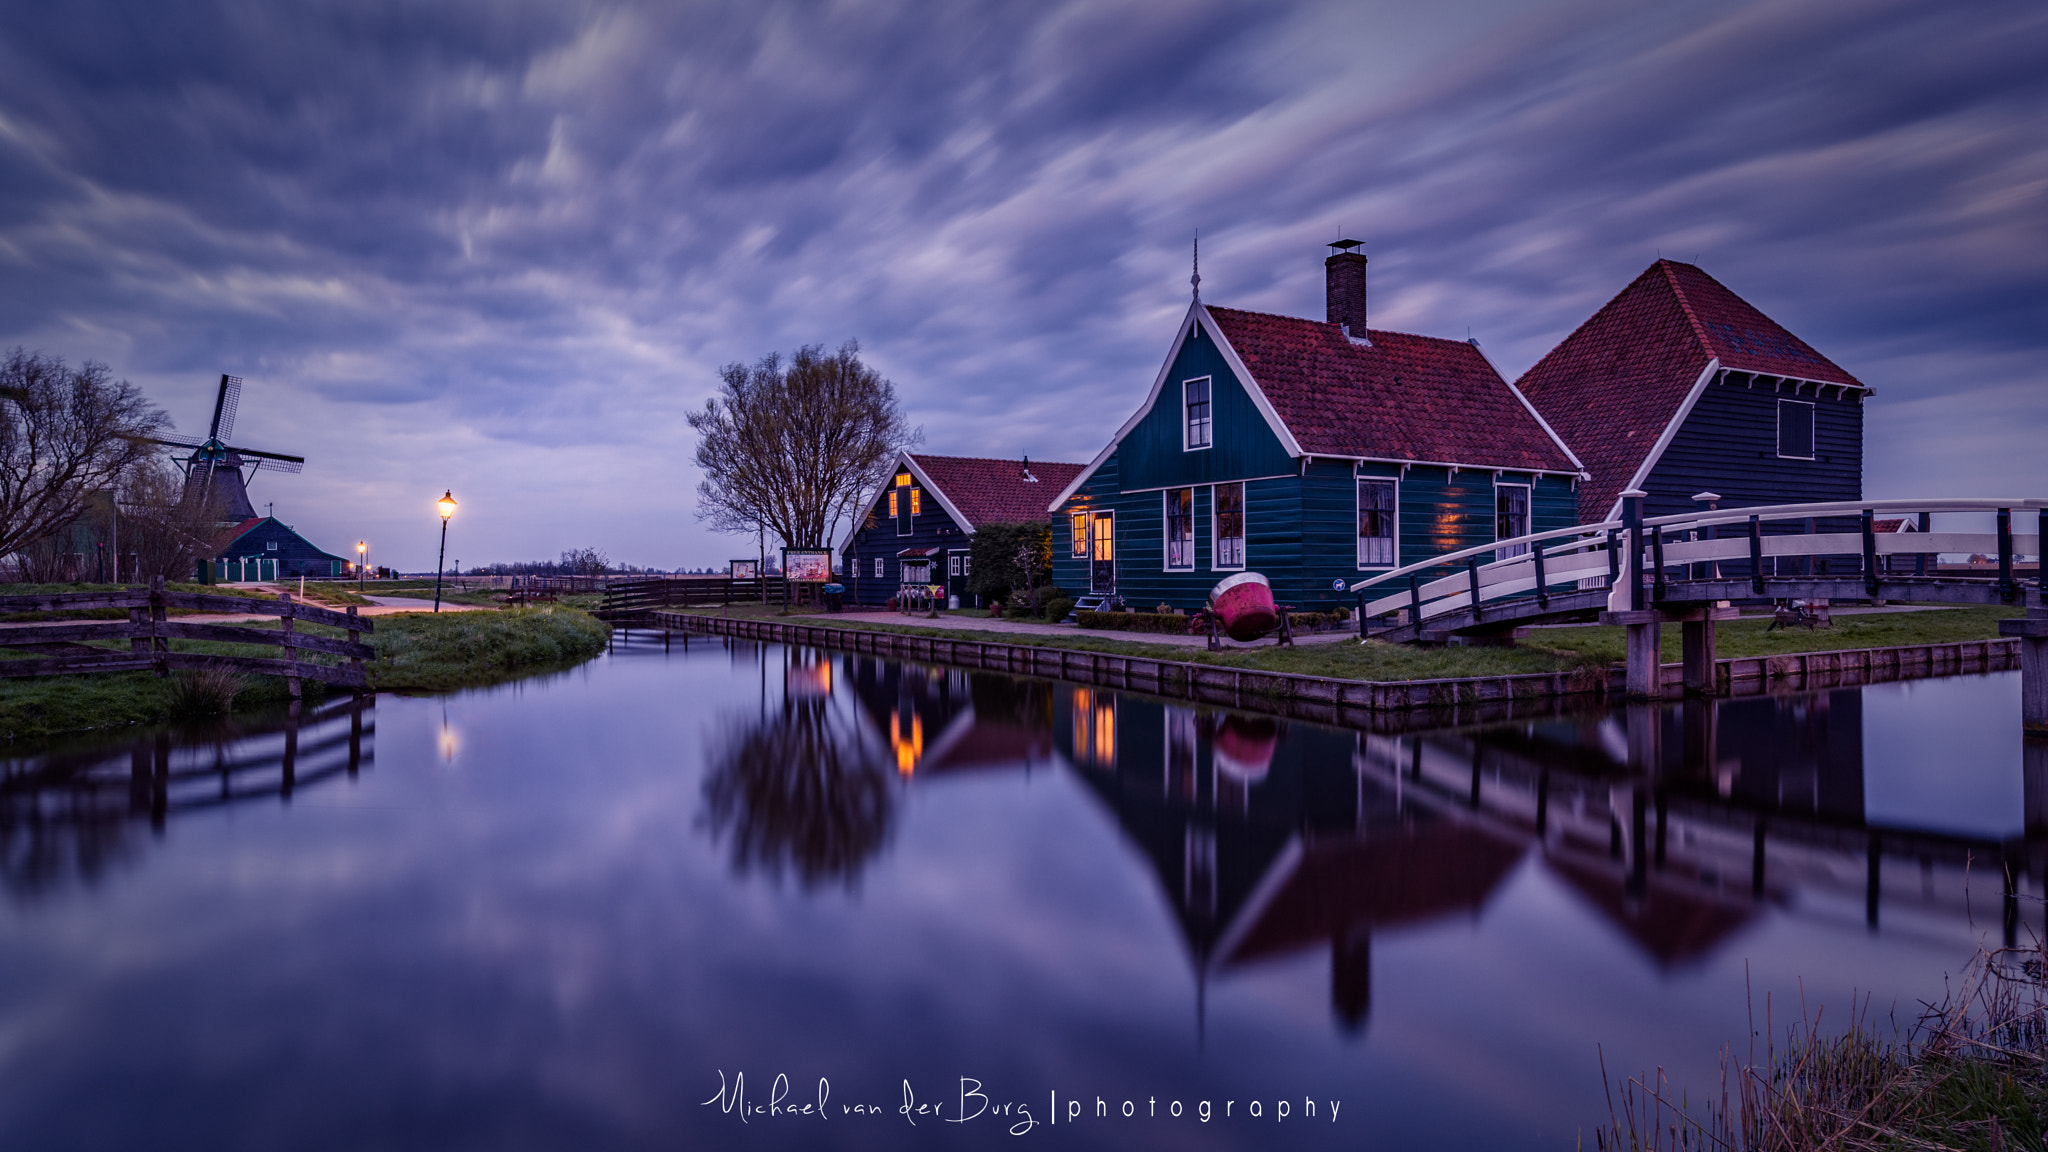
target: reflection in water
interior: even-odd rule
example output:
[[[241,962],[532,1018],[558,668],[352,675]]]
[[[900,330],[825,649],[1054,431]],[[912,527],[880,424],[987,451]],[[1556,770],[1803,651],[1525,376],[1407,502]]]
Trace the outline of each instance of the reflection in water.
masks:
[[[852,656],[765,649],[786,661],[776,704],[764,669],[761,715],[735,727],[705,787],[714,835],[732,832],[736,868],[793,869],[807,886],[831,877],[851,883],[888,840],[896,789],[970,770],[1004,772],[1063,759],[1115,819],[1171,906],[1197,982],[1198,1015],[1210,981],[1308,949],[1328,950],[1332,1015],[1345,1033],[1361,1033],[1373,1010],[1373,936],[1479,913],[1526,862],[1662,970],[1705,962],[1768,913],[1821,917],[1819,908],[1862,905],[1869,929],[1881,930],[1884,905],[1959,922],[1969,919],[1969,870],[1997,885],[2005,938],[2017,938],[2024,889],[2043,872],[2048,746],[2027,745],[2024,817],[1996,813],[1977,836],[1867,821],[1863,689],[1628,708],[1532,722],[1381,736],[1102,690]]]
[[[162,729],[143,740],[0,761],[0,884],[16,901],[33,901],[74,880],[90,885],[141,850],[137,832],[143,824],[158,832],[178,813],[275,798],[288,803],[295,792],[343,775],[352,777],[373,760],[374,696],[336,701],[305,715],[296,704],[282,716],[227,721],[208,731]]]

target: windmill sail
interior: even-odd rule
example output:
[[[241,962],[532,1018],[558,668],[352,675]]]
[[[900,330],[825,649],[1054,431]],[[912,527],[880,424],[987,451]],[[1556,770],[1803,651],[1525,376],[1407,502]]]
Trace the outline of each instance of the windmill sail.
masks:
[[[154,438],[155,443],[191,451],[182,461],[186,475],[183,498],[188,503],[211,502],[223,520],[240,521],[256,516],[247,492],[247,482],[259,468],[295,473],[303,469],[304,457],[231,446],[225,442],[232,433],[243,381],[238,377],[222,374],[206,441],[196,441],[180,438]],[[242,471],[246,465],[250,469],[248,477]]]

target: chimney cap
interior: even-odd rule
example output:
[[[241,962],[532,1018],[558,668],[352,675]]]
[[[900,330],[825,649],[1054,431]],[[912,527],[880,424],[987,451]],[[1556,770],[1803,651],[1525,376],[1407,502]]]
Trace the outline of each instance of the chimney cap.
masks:
[[[1348,253],[1352,250],[1363,246],[1363,242],[1351,239],[1341,239],[1334,242],[1330,242],[1328,246],[1338,250],[1342,253]]]

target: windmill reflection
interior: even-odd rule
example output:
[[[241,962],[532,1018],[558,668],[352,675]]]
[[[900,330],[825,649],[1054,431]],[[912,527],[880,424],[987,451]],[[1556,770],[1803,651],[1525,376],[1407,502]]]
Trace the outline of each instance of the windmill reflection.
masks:
[[[71,882],[95,883],[116,866],[134,860],[142,850],[141,827],[160,833],[179,814],[267,800],[289,802],[297,792],[338,777],[352,777],[374,760],[374,696],[340,700],[306,713],[295,706],[283,715],[257,719],[237,718],[207,732],[160,730],[144,740],[64,749],[30,758],[0,761],[0,884],[15,901],[32,902]]]

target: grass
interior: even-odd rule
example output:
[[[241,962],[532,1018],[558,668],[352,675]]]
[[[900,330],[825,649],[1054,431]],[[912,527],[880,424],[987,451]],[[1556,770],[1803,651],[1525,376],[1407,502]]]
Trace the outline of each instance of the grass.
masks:
[[[416,613],[379,617],[369,639],[378,656],[366,665],[372,684],[379,689],[442,691],[481,686],[575,665],[602,652],[610,636],[607,626],[577,610],[541,607],[448,614]],[[160,679],[150,671],[0,680],[0,741],[12,742],[70,733],[277,706],[290,699],[286,680],[279,676],[187,672]],[[278,656],[274,645],[174,640],[174,651],[207,655]],[[341,637],[344,631],[300,622],[299,632]],[[316,700],[328,689],[317,681],[303,681],[302,692]],[[336,662],[340,658],[302,651],[305,662]],[[277,621],[262,621],[242,626],[275,632]],[[123,641],[98,643],[111,650],[126,649]],[[0,651],[0,657],[30,658],[30,654]]]
[[[2025,614],[2023,608],[1962,607],[1924,611],[1834,616],[1832,626],[1811,631],[1802,628],[1771,630],[1768,616],[1720,622],[1716,627],[1717,655],[1722,658],[1766,656],[1808,652],[1927,644],[1997,638],[1998,620]],[[1624,661],[1624,630],[1619,626],[1531,629],[1525,643],[1580,654],[1605,664]],[[1661,630],[1660,645],[1663,662],[1676,663],[1681,657],[1682,633],[1678,625],[1667,625]]]
[[[609,641],[610,627],[575,609],[542,606],[514,608],[492,613],[406,614],[380,618],[374,636],[377,659],[368,667],[372,682],[377,688],[436,691],[484,685],[582,662],[602,652]]]
[[[1696,1109],[1661,1081],[1627,1080],[1620,1084],[1618,1107],[1611,1093],[1608,1126],[1596,1132],[1596,1147],[1605,1150],[1723,1149],[1729,1152],[1805,1152],[1809,1150],[1997,1150],[2042,1147],[2048,1106],[2048,988],[2042,983],[2048,955],[2039,946],[1980,953],[1940,1004],[1928,1004],[1909,1030],[1879,1030],[1866,1005],[1838,1032],[1822,1030],[1820,1011],[1789,1028],[1783,1047],[1769,1034],[1764,1058],[1736,1062],[1724,1048],[1721,1092]]]

